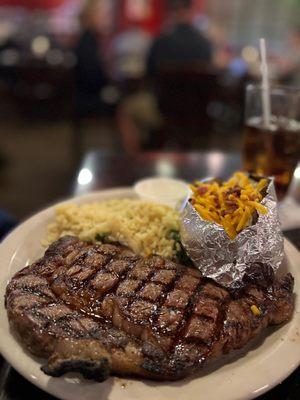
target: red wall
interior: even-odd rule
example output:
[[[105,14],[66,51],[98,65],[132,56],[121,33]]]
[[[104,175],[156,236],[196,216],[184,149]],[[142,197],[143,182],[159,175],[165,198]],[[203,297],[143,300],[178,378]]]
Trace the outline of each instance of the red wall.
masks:
[[[119,6],[117,11],[118,15],[117,28],[120,31],[127,28],[133,24],[137,24],[146,30],[153,34],[155,34],[159,32],[161,28],[162,24],[165,19],[167,12],[167,0],[119,0]],[[132,19],[128,13],[128,8],[130,8],[130,2],[145,2],[145,10],[146,14],[144,18]],[[193,12],[198,13],[204,10],[205,0],[193,0]]]
[[[128,8],[130,7],[129,3],[133,0],[120,0],[120,3],[118,11],[118,20],[117,24],[118,30],[122,31],[127,28],[133,24],[137,24],[153,34],[157,33],[160,29],[165,13],[165,0],[148,0],[148,5],[147,7],[149,12],[142,18],[135,19],[131,18],[128,14]]]
[[[20,6],[33,9],[39,8],[42,9],[47,9],[59,6],[61,4],[65,1],[63,0],[0,0],[0,6]]]

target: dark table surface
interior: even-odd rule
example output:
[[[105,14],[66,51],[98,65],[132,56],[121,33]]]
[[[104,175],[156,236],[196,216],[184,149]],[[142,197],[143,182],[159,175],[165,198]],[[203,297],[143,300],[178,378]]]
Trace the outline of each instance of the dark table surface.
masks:
[[[84,194],[94,190],[112,187],[122,187],[131,185],[137,180],[149,176],[157,175],[182,178],[188,180],[210,176],[228,177],[234,171],[241,168],[241,161],[239,155],[219,152],[191,153],[148,153],[131,156],[93,152],[86,156],[74,180],[72,194]],[[19,400],[23,399],[38,400],[50,400],[54,398],[36,387],[23,378],[0,356],[0,400]],[[259,397],[259,400],[300,400],[300,367],[283,382],[267,393]],[[284,234],[300,249],[300,229],[285,232]]]

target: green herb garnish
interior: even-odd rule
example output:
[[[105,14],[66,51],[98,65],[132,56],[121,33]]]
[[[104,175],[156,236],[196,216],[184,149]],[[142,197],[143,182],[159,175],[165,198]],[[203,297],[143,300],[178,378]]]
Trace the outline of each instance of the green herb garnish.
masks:
[[[109,237],[111,233],[109,232],[105,232],[101,233],[97,233],[95,236],[95,240],[104,244],[108,244],[113,242]]]
[[[192,265],[192,262],[181,242],[180,234],[178,230],[170,230],[167,236],[168,239],[174,240],[174,242],[173,249],[176,256],[176,258],[181,264],[188,265]]]

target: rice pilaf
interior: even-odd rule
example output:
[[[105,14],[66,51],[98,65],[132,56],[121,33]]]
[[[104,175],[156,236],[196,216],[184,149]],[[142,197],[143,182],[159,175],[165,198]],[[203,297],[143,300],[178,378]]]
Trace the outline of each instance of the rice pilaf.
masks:
[[[72,203],[61,205],[56,208],[55,222],[48,225],[47,230],[47,242],[50,243],[65,235],[74,235],[83,240],[94,241],[102,235],[107,235],[110,240],[119,242],[129,247],[136,253],[140,255],[146,256],[150,254],[158,254],[168,258],[172,258],[175,252],[174,247],[175,241],[168,233],[179,230],[179,213],[171,208],[167,206],[135,199],[114,199],[108,201],[78,205]]]

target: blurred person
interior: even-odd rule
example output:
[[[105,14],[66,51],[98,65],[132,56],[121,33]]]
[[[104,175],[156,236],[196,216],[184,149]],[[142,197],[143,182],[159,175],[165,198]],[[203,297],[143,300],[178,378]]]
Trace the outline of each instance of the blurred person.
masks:
[[[144,76],[146,69],[146,59],[152,40],[151,35],[136,23],[131,26],[117,35],[112,42],[111,49],[110,49],[112,61],[113,75],[115,79],[120,80],[135,78],[135,79]]]
[[[148,60],[148,74],[152,76],[156,74],[160,66],[165,63],[178,62],[176,63],[211,62],[212,58],[212,47],[210,41],[200,32],[196,28],[192,26],[192,11],[191,13],[192,0],[169,0],[169,28],[158,37],[154,42],[150,50]]]
[[[221,69],[226,69],[229,65],[232,60],[233,56],[233,51],[229,42],[225,31],[219,24],[212,20],[209,24],[207,30],[207,35],[212,44],[213,50],[213,54],[212,56],[213,60],[213,64],[217,67]]]
[[[285,52],[283,56],[277,57],[276,62],[276,70],[279,79],[285,83],[300,87],[300,26],[298,26],[290,33],[288,37],[288,41]]]
[[[100,38],[101,36],[101,29],[103,22],[103,17],[101,4],[101,0],[87,0],[84,5],[81,11],[80,16],[81,33],[75,51],[77,61],[75,73],[76,75],[76,105],[79,113],[84,114],[91,112],[103,111],[106,107],[101,98],[101,92],[107,84],[108,79],[105,71]]]
[[[154,85],[151,89],[145,88],[125,99],[119,108],[118,113],[118,120],[124,147],[127,152],[134,153],[138,151],[154,139],[149,137],[154,131],[159,130],[163,122],[163,117],[159,109],[158,100],[153,90],[155,90],[155,80],[161,67],[170,64],[176,64],[181,66],[201,63],[205,63],[209,64],[212,60],[212,47],[208,39],[192,26],[192,11],[191,13],[192,0],[169,0],[168,4],[169,8],[169,13],[165,31],[160,34],[154,41],[150,49],[147,61],[147,77],[154,80]]]

